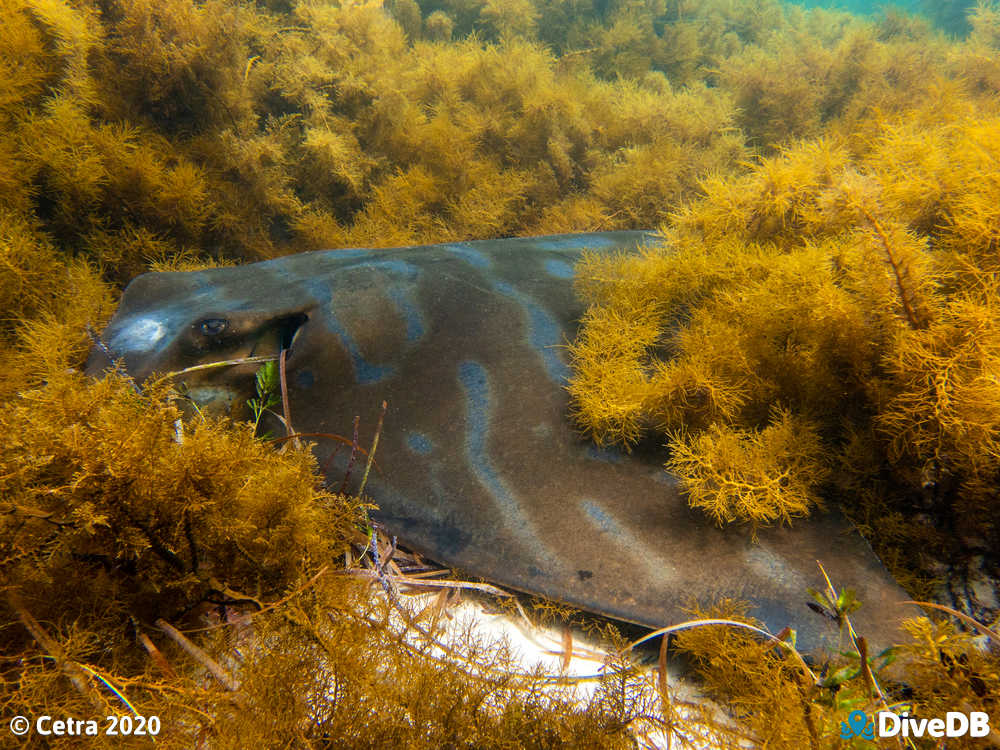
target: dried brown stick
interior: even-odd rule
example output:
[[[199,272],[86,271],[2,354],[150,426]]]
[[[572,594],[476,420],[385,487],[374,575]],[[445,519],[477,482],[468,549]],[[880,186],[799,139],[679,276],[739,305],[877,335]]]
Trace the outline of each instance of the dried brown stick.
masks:
[[[444,580],[430,580],[426,578],[416,578],[408,576],[398,576],[383,573],[382,575],[398,585],[431,588],[472,589],[498,596],[509,597],[510,593],[489,584],[466,581]],[[336,571],[336,574],[360,577],[379,579],[380,575],[376,570],[361,568],[353,568],[353,569]]]
[[[139,632],[139,642],[147,652],[158,669],[168,678],[173,679],[177,679],[177,674],[163,654],[146,634]]]
[[[295,431],[292,426],[286,376],[286,357],[287,349],[283,348],[280,351],[278,360],[279,370],[279,379],[285,428],[287,433],[292,439],[293,447],[297,449],[300,448],[300,443],[295,435]]]
[[[252,364],[265,363],[273,361],[279,358],[271,354],[266,356],[253,356],[205,363],[188,367],[178,371],[169,372],[163,377],[172,378],[189,373],[228,366],[235,366],[243,364]]]
[[[902,603],[916,605],[922,607],[930,608],[945,612],[957,618],[970,627],[991,638],[996,642],[1000,644],[1000,634],[971,617],[959,611],[947,606],[925,601],[908,600]]]
[[[358,430],[359,428],[360,416],[356,415],[353,422],[353,440],[351,446],[351,452],[349,456],[347,467],[344,476],[339,492],[343,495],[347,489],[349,478],[353,468],[357,453],[360,448]]]
[[[374,459],[383,425],[385,416],[387,409],[387,402],[383,399],[371,450],[370,450],[363,477],[358,491],[356,496],[361,497],[365,488]]]
[[[41,625],[25,607],[16,592],[8,591],[8,601],[12,608],[17,614],[19,619],[35,641],[52,657],[80,694],[90,702],[97,712],[102,712],[106,707],[104,701],[90,683],[84,671],[73,662],[67,658],[61,646]]]
[[[668,688],[668,678],[667,661],[669,637],[665,636],[661,640],[657,663],[656,685],[661,701],[661,708],[662,720],[668,730],[672,730],[671,712],[672,706]],[[667,750],[671,750],[673,731],[666,731],[666,738]]]
[[[178,630],[162,619],[158,619],[155,624],[186,652],[200,664],[225,688],[231,692],[235,692],[237,688],[235,681],[229,673],[202,649],[191,641]]]

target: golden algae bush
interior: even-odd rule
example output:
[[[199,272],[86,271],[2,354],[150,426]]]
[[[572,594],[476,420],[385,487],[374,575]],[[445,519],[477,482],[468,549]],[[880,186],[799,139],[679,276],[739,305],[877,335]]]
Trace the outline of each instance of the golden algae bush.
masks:
[[[907,570],[929,570],[940,557],[989,553],[1000,541],[997,519],[1000,464],[998,265],[996,246],[997,165],[1000,122],[992,103],[942,91],[940,104],[880,123],[864,147],[833,137],[801,142],[749,167],[745,174],[707,180],[705,198],[682,209],[664,229],[663,247],[632,258],[588,258],[578,270],[579,289],[592,303],[572,350],[577,364],[571,388],[579,423],[599,441],[632,443],[651,431],[668,437],[668,468],[683,478],[694,502],[720,521],[785,522],[834,497],[869,531],[874,544],[907,549]]]
[[[0,102],[0,207],[29,217],[63,249],[99,262],[107,279],[126,282],[153,260],[192,249],[207,257],[258,259],[297,250],[350,245],[390,245],[547,232],[656,226],[705,174],[729,171],[752,147],[769,151],[782,141],[834,128],[848,133],[876,111],[884,114],[935,94],[929,69],[952,80],[967,74],[945,37],[906,15],[863,21],[844,13],[790,7],[773,0],[618,3],[565,2],[511,3],[345,3],[127,2],[12,0],[3,6],[0,72],[8,83]]]
[[[453,43],[413,38],[377,4],[305,2],[270,8],[235,2],[12,2],[3,7],[3,76],[12,82],[0,103],[3,125],[0,206],[32,215],[65,249],[98,260],[107,276],[123,282],[140,272],[148,258],[194,248],[206,255],[257,259],[296,250],[364,244],[381,246],[554,230],[649,226],[662,220],[668,207],[707,170],[728,168],[744,153],[729,96],[719,90],[676,90],[663,78],[603,80],[534,39],[508,34],[488,44],[474,37]],[[619,189],[631,174],[632,194],[644,200],[629,202]]]
[[[859,648],[867,657],[865,668],[857,653],[843,656],[819,670],[790,659],[739,627],[711,625],[677,633],[676,647],[690,657],[692,668],[701,676],[706,693],[720,701],[740,723],[756,747],[793,748],[938,748],[940,740],[909,737],[843,737],[850,711],[861,710],[871,717],[880,708],[922,717],[944,716],[948,710],[983,711],[994,717],[999,707],[1000,671],[996,654],[987,652],[969,634],[958,632],[948,623],[936,624],[924,616],[905,621],[904,628],[911,639],[888,655],[868,655],[866,645]],[[709,610],[696,610],[694,614],[711,620],[719,617],[755,625],[740,603],[723,600]],[[1000,737],[995,731],[985,738],[948,738],[948,747],[995,747]],[[844,613],[850,607],[829,609]]]
[[[55,375],[43,389],[26,391],[0,418],[6,439],[0,453],[0,571],[4,652],[0,660],[0,705],[5,715],[98,717],[114,714],[158,715],[163,727],[157,744],[167,747],[337,747],[426,746],[628,747],[628,725],[652,709],[644,678],[625,669],[610,670],[590,705],[578,706],[544,690],[544,675],[516,672],[505,650],[470,633],[457,641],[462,659],[442,660],[390,627],[385,599],[372,595],[370,585],[336,571],[348,541],[363,535],[364,509],[357,500],[321,490],[312,453],[304,449],[278,453],[254,435],[251,426],[199,419],[183,422],[160,384],[138,394],[130,380],[117,376],[87,383],[80,374]],[[214,656],[195,660],[161,634],[162,622],[189,624],[228,607],[230,622],[192,634]],[[197,667],[211,664],[219,684],[199,678]]]

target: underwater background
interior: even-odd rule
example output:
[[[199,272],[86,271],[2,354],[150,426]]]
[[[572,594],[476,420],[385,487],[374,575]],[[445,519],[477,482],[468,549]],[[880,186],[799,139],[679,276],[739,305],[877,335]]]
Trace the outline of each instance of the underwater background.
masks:
[[[968,29],[966,18],[969,9],[975,4],[973,0],[942,0],[938,2],[931,0],[900,0],[896,2],[867,2],[863,0],[794,0],[795,4],[808,8],[815,7],[842,10],[861,15],[870,15],[877,14],[893,9],[908,13],[925,15],[950,33],[965,33]]]
[[[995,649],[1000,545],[1000,8],[992,1],[786,4],[775,0],[204,0],[4,0],[0,5],[0,446],[0,705],[3,715],[155,713],[179,732],[159,738],[164,746],[397,746],[630,747],[635,723],[712,736],[713,746],[845,747],[837,732],[850,710],[903,702],[925,717],[963,706],[1000,715],[1000,663]],[[139,389],[119,374],[94,382],[79,372],[124,285],[143,272],[235,264],[309,250],[637,228],[660,229],[663,247],[629,258],[588,258],[577,270],[577,290],[590,307],[574,343],[573,418],[583,433],[600,443],[654,442],[698,509],[714,522],[754,530],[837,505],[852,519],[907,591],[961,613],[927,612],[906,622],[908,641],[878,660],[859,647],[834,656],[807,682],[797,661],[730,628],[700,628],[675,639],[735,724],[678,712],[667,685],[623,666],[606,674],[586,707],[542,695],[540,676],[515,673],[504,655],[465,639],[449,663],[406,644],[392,628],[391,607],[345,571],[366,539],[367,501],[324,489],[309,452],[267,445],[240,416],[184,420],[166,384]],[[236,629],[198,619],[233,603],[274,648],[235,662]],[[856,605],[840,580],[838,597],[817,591],[816,607],[843,625]],[[692,603],[694,612],[749,621],[741,602]],[[205,655],[240,672],[240,685],[204,679]],[[164,635],[159,620],[183,627],[202,653]],[[308,698],[332,691],[341,699],[319,704]]]

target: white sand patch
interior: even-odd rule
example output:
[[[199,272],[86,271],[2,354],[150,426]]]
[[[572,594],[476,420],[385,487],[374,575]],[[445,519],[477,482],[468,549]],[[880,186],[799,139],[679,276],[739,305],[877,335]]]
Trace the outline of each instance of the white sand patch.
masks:
[[[460,595],[442,607],[440,593],[423,593],[398,597],[397,605],[408,612],[408,619],[429,622],[426,613],[437,611],[432,631],[435,641],[443,645],[433,649],[435,658],[454,658],[449,645],[461,646],[464,639],[474,638],[477,643],[495,644],[508,652],[511,666],[524,673],[541,672],[559,697],[583,707],[593,699],[607,670],[620,668],[621,660],[609,646],[578,630],[560,626],[541,626],[531,623],[523,613],[508,614],[494,611],[476,596]],[[633,729],[639,747],[652,750],[684,748],[711,750],[717,747],[710,723],[729,724],[719,708],[701,694],[691,679],[668,667],[667,684],[671,706],[669,712],[677,729],[672,732],[650,722],[634,724]],[[663,715],[657,664],[645,663],[650,657],[629,656],[630,665],[642,679],[661,716]],[[407,625],[401,612],[396,611],[394,624],[407,632],[414,643],[426,644],[426,628],[421,632]]]

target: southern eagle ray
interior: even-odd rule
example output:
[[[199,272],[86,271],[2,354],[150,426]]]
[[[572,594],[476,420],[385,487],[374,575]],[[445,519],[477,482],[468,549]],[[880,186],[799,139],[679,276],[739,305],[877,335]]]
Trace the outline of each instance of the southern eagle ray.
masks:
[[[298,432],[351,434],[355,414],[371,435],[384,399],[389,404],[368,493],[379,508],[373,516],[403,543],[430,558],[514,589],[559,599],[585,610],[645,626],[660,627],[687,619],[686,605],[729,597],[749,601],[752,613],[775,632],[789,625],[798,630],[798,644],[808,650],[838,647],[837,624],[807,608],[807,587],[826,588],[816,561],[821,561],[835,585],[853,587],[864,606],[851,619],[874,647],[896,642],[905,595],[851,524],[837,511],[818,512],[787,527],[761,529],[755,541],[746,527],[718,528],[707,516],[689,507],[676,481],[652,452],[599,449],[578,433],[568,416],[566,343],[574,337],[584,307],[573,293],[573,265],[582,252],[632,251],[657,239],[647,232],[615,232],[467,242],[385,250],[316,251],[238,267],[144,274],[131,282],[102,338],[109,352],[94,348],[87,370],[96,375],[109,366],[108,352],[137,380],[213,361],[286,351],[289,406],[293,425]],[[184,375],[191,394],[200,401],[238,402],[252,395],[256,365],[241,364]],[[327,471],[337,488],[345,468],[339,455]],[[313,448],[322,466],[335,444],[322,440]]]

